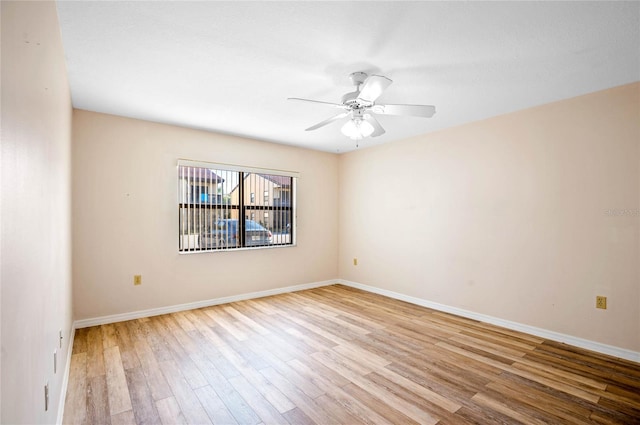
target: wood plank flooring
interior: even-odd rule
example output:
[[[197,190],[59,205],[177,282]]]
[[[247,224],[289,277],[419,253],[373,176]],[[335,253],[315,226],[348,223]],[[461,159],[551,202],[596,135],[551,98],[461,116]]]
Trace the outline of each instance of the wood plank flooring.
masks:
[[[336,285],[316,289],[77,330],[74,342],[64,416],[65,424],[458,424],[640,424],[640,364],[622,360],[342,286]]]

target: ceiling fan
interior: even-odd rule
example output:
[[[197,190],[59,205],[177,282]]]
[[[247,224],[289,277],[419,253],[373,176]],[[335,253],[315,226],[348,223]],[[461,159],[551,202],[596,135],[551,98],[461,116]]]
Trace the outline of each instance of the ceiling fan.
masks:
[[[341,132],[355,141],[368,137],[378,137],[386,132],[372,114],[387,115],[412,116],[430,118],[435,114],[435,106],[430,105],[380,104],[375,103],[378,98],[392,82],[389,78],[377,75],[368,76],[365,72],[356,72],[349,75],[352,82],[357,89],[342,96],[341,103],[335,103],[299,98],[287,98],[290,100],[326,104],[345,111],[340,113],[306,129],[306,131],[315,130],[343,118],[349,117],[348,121],[342,126]]]

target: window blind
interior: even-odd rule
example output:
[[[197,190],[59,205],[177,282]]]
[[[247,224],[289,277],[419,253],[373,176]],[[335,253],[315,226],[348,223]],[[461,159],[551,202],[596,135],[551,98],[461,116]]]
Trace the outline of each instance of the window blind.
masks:
[[[295,194],[298,172],[195,161],[179,160],[177,165],[178,189],[178,236],[178,247],[180,253],[226,250],[294,245],[295,239]]]

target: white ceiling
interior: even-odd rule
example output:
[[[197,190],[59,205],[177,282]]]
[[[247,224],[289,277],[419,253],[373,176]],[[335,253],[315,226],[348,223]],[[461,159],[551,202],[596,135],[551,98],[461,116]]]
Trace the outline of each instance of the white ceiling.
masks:
[[[286,101],[287,97],[300,97],[338,103],[342,94],[354,90],[347,76],[356,70],[383,75],[395,81],[377,101],[384,103],[434,104],[438,111],[433,118],[378,116],[387,134],[361,141],[360,148],[400,139],[640,80],[640,2],[275,2],[61,1],[57,2],[73,103],[78,108],[236,135],[331,152],[346,152],[355,149],[355,142],[340,134],[340,121],[309,133],[304,129],[338,113],[330,106]]]

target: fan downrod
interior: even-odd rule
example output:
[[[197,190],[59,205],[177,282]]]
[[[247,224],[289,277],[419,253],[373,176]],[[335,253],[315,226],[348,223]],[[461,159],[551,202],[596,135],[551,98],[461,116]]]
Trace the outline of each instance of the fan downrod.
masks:
[[[360,85],[364,83],[368,76],[366,73],[362,72],[353,72],[355,73],[351,73],[349,77],[352,83],[353,84],[359,88]]]
[[[367,78],[369,76],[363,72],[354,72],[349,75],[352,84],[356,86],[356,90],[352,92],[347,93],[341,97],[342,104],[349,106],[352,110],[360,107],[356,101],[360,93],[361,86]]]

